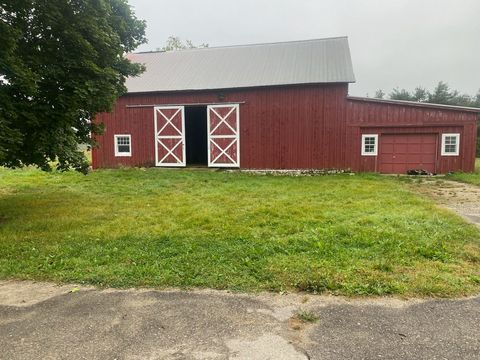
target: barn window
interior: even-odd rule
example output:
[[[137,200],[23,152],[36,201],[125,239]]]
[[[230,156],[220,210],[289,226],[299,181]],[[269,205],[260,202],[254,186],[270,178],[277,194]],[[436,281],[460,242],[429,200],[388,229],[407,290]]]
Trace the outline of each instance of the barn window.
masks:
[[[377,152],[378,145],[377,147],[378,141],[378,135],[376,134],[365,134],[363,135],[362,136],[362,142],[361,155],[366,156],[376,156],[378,151]]]
[[[115,141],[115,156],[131,156],[131,135],[114,135]]]
[[[456,133],[452,134],[442,134],[442,148],[441,155],[444,156],[458,156],[459,152],[460,134]]]

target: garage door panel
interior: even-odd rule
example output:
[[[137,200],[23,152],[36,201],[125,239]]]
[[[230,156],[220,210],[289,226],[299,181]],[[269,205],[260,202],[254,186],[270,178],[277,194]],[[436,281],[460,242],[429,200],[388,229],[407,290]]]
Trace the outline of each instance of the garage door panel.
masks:
[[[421,162],[425,164],[427,164],[431,162],[433,157],[434,160],[435,158],[435,154],[423,154],[421,157]]]
[[[393,168],[393,164],[385,164],[387,163],[383,164],[383,169],[384,169],[383,173],[394,173]]]
[[[424,162],[424,158],[422,154],[411,154],[407,156],[406,157],[404,161],[404,162],[410,164],[414,164],[418,163],[419,164]]]
[[[415,136],[407,135],[405,139],[406,143],[412,145],[412,144],[416,144],[423,143],[424,140],[419,136]]]
[[[432,144],[436,145],[437,141],[437,136],[433,134],[431,136],[427,138],[423,138],[423,143],[426,144]]]
[[[403,173],[404,171],[404,166],[401,164],[393,164],[392,167],[392,173]]]
[[[405,173],[409,170],[414,169],[423,169],[431,172],[435,172],[435,168],[437,141],[437,134],[386,134],[380,136],[379,151],[379,171],[383,173]]]
[[[422,152],[422,148],[425,146],[422,144],[410,144],[407,149],[408,153],[415,154],[421,154]]]
[[[386,154],[393,154],[394,152],[394,145],[389,143],[385,143],[384,145],[383,143],[383,153]]]
[[[422,149],[422,155],[428,155],[430,158],[433,155],[434,158],[436,153],[437,153],[436,150],[437,145],[436,144],[432,144],[427,147],[424,146]]]
[[[402,153],[395,153],[391,158],[391,162],[395,164],[402,163],[408,162],[407,161],[408,159],[406,155]]]

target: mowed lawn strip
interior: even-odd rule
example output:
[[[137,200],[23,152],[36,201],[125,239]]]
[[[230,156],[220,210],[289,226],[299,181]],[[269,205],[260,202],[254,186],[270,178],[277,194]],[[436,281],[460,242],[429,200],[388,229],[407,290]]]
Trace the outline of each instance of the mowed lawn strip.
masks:
[[[203,287],[244,291],[302,291],[348,295],[458,296],[480,292],[480,232],[454,215],[438,208],[429,200],[413,194],[398,179],[373,175],[345,175],[301,177],[253,175],[244,173],[201,170],[127,169],[96,171],[86,176],[75,173],[49,173],[29,169],[25,170],[0,170],[0,278],[32,279],[84,283],[115,287]]]
[[[474,173],[456,173],[450,174],[446,177],[449,179],[467,183],[469,183],[480,186],[480,158],[476,158],[476,164]]]

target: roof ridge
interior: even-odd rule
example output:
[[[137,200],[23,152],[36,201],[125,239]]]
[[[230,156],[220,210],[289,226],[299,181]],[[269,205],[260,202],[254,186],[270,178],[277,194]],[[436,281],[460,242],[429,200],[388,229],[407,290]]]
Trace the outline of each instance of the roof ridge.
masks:
[[[210,50],[226,48],[233,48],[250,47],[270,45],[276,45],[296,43],[304,43],[311,42],[332,40],[339,39],[348,39],[348,36],[337,36],[335,37],[317,38],[297,40],[283,41],[272,42],[256,43],[245,44],[231,45],[225,45],[209,47],[189,48],[185,49],[181,49],[175,50],[175,52],[195,51]],[[152,50],[150,51],[144,51],[133,53],[131,54],[148,54],[163,53],[172,52],[174,51],[157,50]]]

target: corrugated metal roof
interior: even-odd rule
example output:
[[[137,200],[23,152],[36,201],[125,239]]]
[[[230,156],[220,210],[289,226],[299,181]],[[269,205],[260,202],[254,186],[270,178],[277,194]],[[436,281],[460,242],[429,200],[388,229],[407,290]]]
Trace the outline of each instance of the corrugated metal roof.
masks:
[[[127,57],[132,61],[145,64],[147,70],[138,77],[127,79],[126,85],[129,92],[173,91],[219,89],[314,83],[337,83],[342,82],[349,83],[355,81],[347,38],[343,37],[275,43],[195,49],[165,52],[150,52],[131,54]]]

